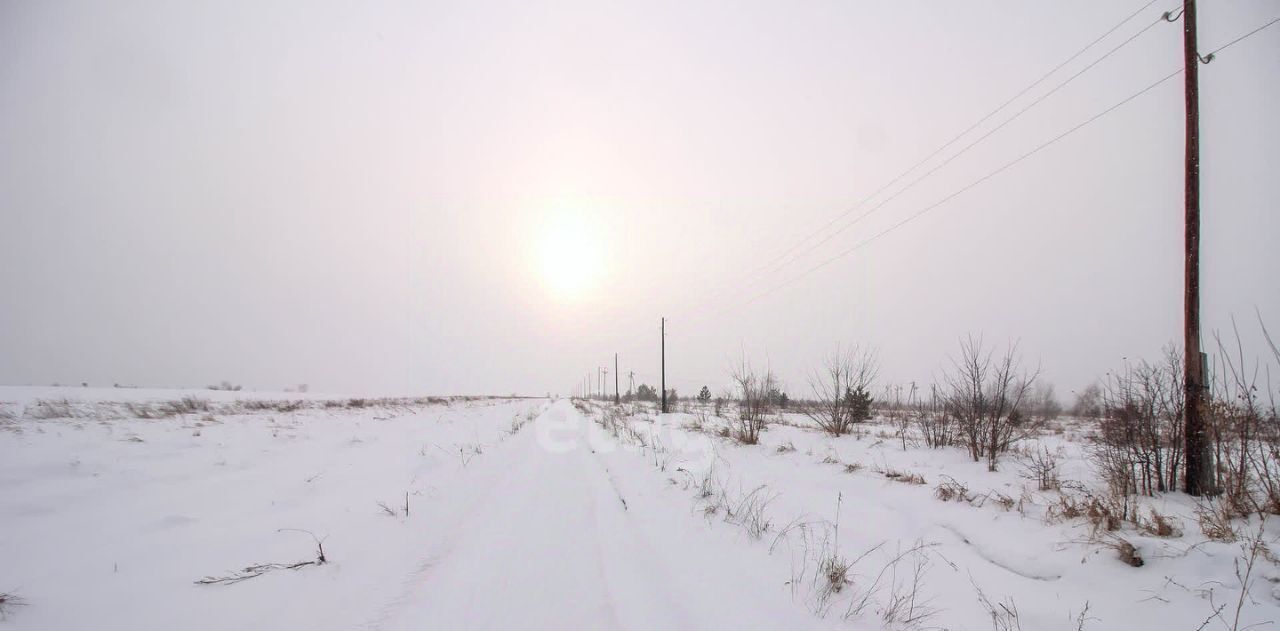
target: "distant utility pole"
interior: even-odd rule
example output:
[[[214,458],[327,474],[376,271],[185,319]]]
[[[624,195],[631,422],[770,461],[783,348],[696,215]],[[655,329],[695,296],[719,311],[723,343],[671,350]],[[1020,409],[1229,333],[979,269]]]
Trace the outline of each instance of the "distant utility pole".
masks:
[[[634,380],[635,375],[634,370],[630,370],[628,374],[629,378],[629,395],[632,395],[634,393],[635,389],[634,383],[635,379]]]
[[[1189,495],[1200,496],[1213,492],[1212,464],[1207,446],[1204,418],[1204,368],[1200,345],[1199,296],[1199,229],[1200,219],[1199,196],[1198,69],[1200,59],[1197,46],[1196,0],[1183,0],[1185,105],[1185,212],[1184,359],[1185,416],[1184,429],[1186,460],[1185,490]]]
[[[661,321],[661,408],[661,413],[668,413],[667,402],[667,391],[665,387],[665,316]]]
[[[615,367],[614,371],[615,379],[615,405],[620,404],[620,397],[619,388],[620,374],[618,368],[618,355],[619,354],[615,353]]]
[[[609,374],[609,370],[607,366],[601,368],[602,374],[601,400],[607,400],[607,378]]]

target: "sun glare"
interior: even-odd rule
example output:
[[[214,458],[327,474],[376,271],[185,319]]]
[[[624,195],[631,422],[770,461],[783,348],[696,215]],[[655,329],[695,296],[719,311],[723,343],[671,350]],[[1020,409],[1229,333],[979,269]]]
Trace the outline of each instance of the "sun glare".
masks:
[[[602,273],[602,264],[600,236],[593,231],[587,222],[578,217],[566,216],[548,226],[544,231],[540,240],[541,273],[544,284],[560,299],[579,299],[591,290]]]

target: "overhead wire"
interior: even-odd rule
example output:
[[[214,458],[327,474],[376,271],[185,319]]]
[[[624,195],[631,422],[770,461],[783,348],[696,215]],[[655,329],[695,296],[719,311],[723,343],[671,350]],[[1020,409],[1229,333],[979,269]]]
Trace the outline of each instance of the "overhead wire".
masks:
[[[884,185],[805,237],[756,271],[767,270],[771,273],[786,266],[789,262],[778,265],[815,237],[822,234],[871,200],[892,187],[908,175],[941,153],[1075,60],[1150,7],[1159,0],[1149,0],[1146,4],[1129,14],[1113,26],[1030,83],[963,130],[897,175]],[[1023,114],[1050,94],[1056,92],[1079,76],[1136,39],[1160,21],[1158,18],[1137,34],[1133,35],[1082,70],[1054,88],[1030,106],[1018,112],[1001,126],[1005,125]],[[818,247],[833,238],[829,232],[826,237],[813,247]],[[909,188],[923,178],[919,178],[905,187]],[[963,153],[973,146],[972,144],[959,152]],[[905,188],[894,195],[901,194]]]
[[[846,256],[942,205],[1003,172],[1130,102],[1178,75],[1182,73],[1183,69],[1178,69],[1054,137],[982,176],[930,205],[924,207],[900,221],[877,233],[826,259],[783,282],[753,296],[743,304],[748,304],[804,277]]]

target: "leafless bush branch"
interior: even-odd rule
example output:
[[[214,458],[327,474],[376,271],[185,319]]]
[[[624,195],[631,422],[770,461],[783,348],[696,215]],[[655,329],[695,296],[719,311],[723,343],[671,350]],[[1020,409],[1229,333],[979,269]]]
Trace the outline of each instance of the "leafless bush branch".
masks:
[[[737,418],[731,425],[729,433],[732,438],[740,443],[752,445],[758,444],[760,435],[767,427],[772,409],[771,394],[777,390],[777,381],[772,372],[766,370],[762,373],[757,373],[744,358],[740,366],[733,373],[732,378],[740,397]]]
[[[869,418],[869,392],[878,372],[878,357],[874,350],[856,346],[843,350],[838,348],[825,359],[821,368],[810,375],[809,384],[815,400],[805,407],[805,413],[822,431],[837,437],[846,434],[854,424]]]
[[[953,368],[945,377],[947,410],[955,418],[959,437],[976,463],[986,457],[989,470],[995,471],[999,456],[1013,444],[1034,432],[1040,425],[1025,413],[1023,407],[1028,390],[1038,375],[1038,370],[1029,374],[1022,371],[1017,356],[1017,345],[1013,342],[997,360],[993,350],[986,348],[981,338],[968,337],[961,345],[961,356],[953,361]]]

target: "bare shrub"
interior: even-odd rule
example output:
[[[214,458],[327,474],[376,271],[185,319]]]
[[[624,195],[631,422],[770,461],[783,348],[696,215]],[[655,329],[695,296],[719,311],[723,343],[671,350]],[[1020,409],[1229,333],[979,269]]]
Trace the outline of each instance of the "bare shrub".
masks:
[[[1103,411],[1103,395],[1101,385],[1092,382],[1078,393],[1070,411],[1073,416],[1084,419],[1095,420],[1101,418]]]
[[[1162,359],[1157,365],[1143,361],[1111,376],[1102,395],[1103,415],[1099,425],[1099,437],[1091,451],[1091,460],[1114,493],[1151,495],[1176,488],[1183,455],[1183,437],[1184,396],[1181,355],[1176,347],[1168,346]]]
[[[888,420],[895,430],[895,435],[899,438],[902,449],[907,450],[909,442],[911,442],[910,430],[917,422],[917,417],[925,412],[921,403],[918,399],[916,383],[912,382],[906,400],[902,399],[902,387],[898,386],[888,389],[891,394],[886,403]]]
[[[1038,426],[1034,419],[1028,417],[1022,409],[1026,395],[1038,372],[1027,374],[1020,370],[1016,344],[1011,344],[999,359],[994,359],[994,351],[986,348],[981,338],[968,337],[961,345],[960,359],[953,359],[953,368],[946,376],[946,405],[956,421],[959,437],[976,463],[986,457],[989,470],[996,470],[999,456],[1013,444],[1031,434]]]
[[[1215,335],[1218,347],[1219,370],[1214,371],[1213,396],[1207,407],[1205,418],[1212,443],[1216,490],[1221,493],[1220,501],[1234,516],[1243,516],[1253,513],[1280,513],[1280,413],[1277,409],[1276,394],[1270,381],[1270,366],[1266,366],[1267,380],[1261,389],[1258,383],[1259,366],[1247,369],[1242,342],[1233,320],[1236,348],[1229,350],[1219,335]],[[1275,363],[1280,367],[1280,354],[1264,325],[1262,331],[1273,353]]]
[[[1034,416],[1039,423],[1046,423],[1057,419],[1063,413],[1063,407],[1057,398],[1053,385],[1043,381],[1037,381],[1032,387],[1027,396],[1026,407],[1029,413]]]
[[[1038,490],[1043,491],[1058,490],[1061,486],[1058,473],[1059,465],[1058,454],[1050,451],[1047,447],[1040,446],[1040,448],[1019,457],[1019,461],[1022,468],[1022,478],[1036,481]]]
[[[734,371],[732,376],[739,398],[738,414],[736,420],[732,423],[729,434],[739,443],[752,445],[758,444],[760,435],[767,427],[772,409],[770,394],[777,391],[777,380],[771,371],[757,373],[744,358],[740,367]]]
[[[810,375],[809,382],[815,401],[805,408],[805,413],[823,431],[833,436],[841,436],[847,433],[853,425],[868,418],[869,391],[878,371],[878,357],[872,349],[855,346],[844,350],[838,348],[824,360],[822,367],[816,372]]]
[[[1280,421],[1275,386],[1270,379],[1270,365],[1280,366],[1280,353],[1265,326],[1260,326],[1272,355],[1264,365],[1248,366],[1240,336],[1233,319],[1234,346],[1230,348],[1220,335],[1215,335],[1217,346],[1210,390],[1203,412],[1209,448],[1204,456],[1210,476],[1206,487],[1218,499],[1197,511],[1202,531],[1213,539],[1234,539],[1230,520],[1263,513],[1280,513]],[[1132,364],[1109,378],[1100,396],[1102,411],[1098,437],[1090,451],[1090,460],[1106,483],[1111,496],[1155,493],[1176,490],[1185,473],[1184,434],[1185,388],[1182,356],[1176,347],[1169,346],[1159,362]],[[1260,384],[1260,372],[1267,379]]]
[[[931,408],[916,415],[915,422],[921,436],[926,446],[936,449],[951,446],[954,441],[954,417],[945,408],[940,410]]]

